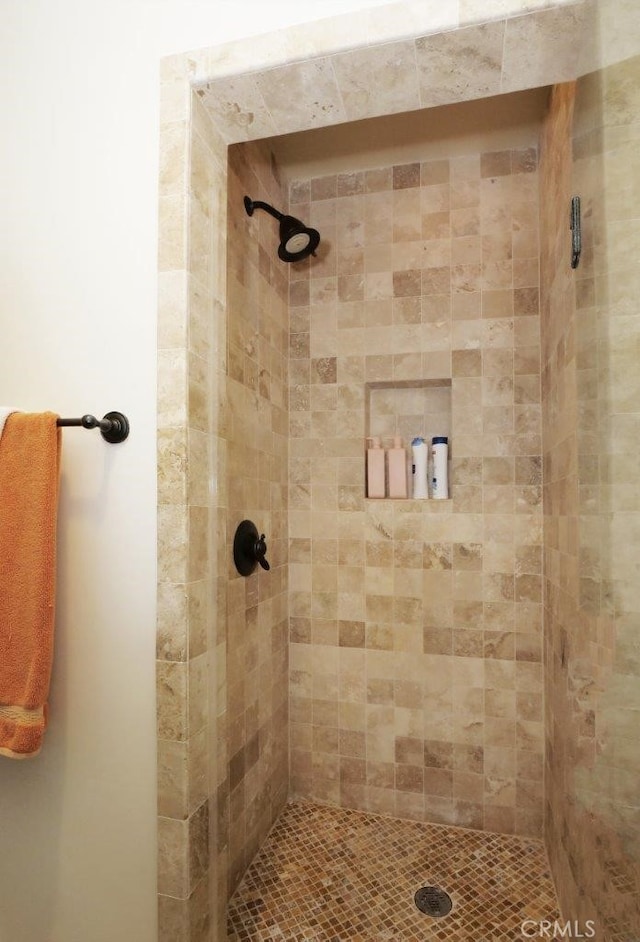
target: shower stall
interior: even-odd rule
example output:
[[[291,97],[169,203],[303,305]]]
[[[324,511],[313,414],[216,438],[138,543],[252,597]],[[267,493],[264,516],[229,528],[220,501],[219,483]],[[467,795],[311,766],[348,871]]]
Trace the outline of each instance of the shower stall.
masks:
[[[298,57],[280,35],[258,53],[234,46],[164,61],[161,189],[160,199],[158,720],[160,940],[226,939],[227,903],[289,801],[293,832],[337,809],[335,832],[353,827],[348,814],[375,814],[384,833],[394,819],[407,826],[437,827],[463,828],[460,847],[503,835],[511,857],[543,837],[563,919],[594,924],[603,942],[639,936],[638,720],[640,708],[637,562],[640,491],[633,448],[639,411],[637,394],[639,201],[638,124],[640,61],[633,11],[615,1],[517,9],[481,24],[470,8],[459,23],[415,23],[398,3],[367,46],[337,47],[338,28],[310,28]],[[279,135],[420,109],[440,128],[451,118],[457,130],[444,142],[436,134],[420,153],[390,148],[387,157],[354,158],[350,166],[286,179],[278,165]],[[367,500],[364,486],[364,437],[420,434],[448,435],[451,448],[450,501]],[[270,567],[242,577],[233,565],[233,534],[244,519],[266,534]],[[507,101],[548,86],[537,129],[500,119]],[[581,260],[572,269],[572,198],[580,197]],[[493,115],[477,140],[471,133],[474,109]],[[412,938],[399,913],[396,931]]]

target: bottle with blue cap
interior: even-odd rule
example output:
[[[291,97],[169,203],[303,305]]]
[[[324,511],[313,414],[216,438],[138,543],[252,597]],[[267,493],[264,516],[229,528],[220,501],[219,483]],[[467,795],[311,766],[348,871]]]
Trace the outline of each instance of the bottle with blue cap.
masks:
[[[444,436],[436,436],[432,438],[432,444],[431,448],[432,454],[432,498],[437,499],[448,499],[448,438]]]
[[[413,486],[412,495],[414,499],[424,499],[428,498],[428,475],[427,471],[428,457],[428,447],[424,437],[418,436],[412,440],[412,474]]]

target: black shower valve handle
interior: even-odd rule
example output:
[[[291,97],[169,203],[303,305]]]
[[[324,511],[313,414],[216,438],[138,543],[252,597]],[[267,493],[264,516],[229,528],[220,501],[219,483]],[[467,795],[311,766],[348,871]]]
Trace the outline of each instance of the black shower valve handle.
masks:
[[[238,526],[234,537],[233,550],[234,562],[239,573],[245,577],[251,575],[259,563],[263,570],[270,571],[270,566],[266,558],[267,547],[264,532],[260,536],[258,529],[252,521],[244,519]]]
[[[256,542],[254,550],[255,557],[262,568],[268,572],[270,569],[270,565],[266,559],[266,554],[267,548],[265,540],[265,534],[263,533]]]

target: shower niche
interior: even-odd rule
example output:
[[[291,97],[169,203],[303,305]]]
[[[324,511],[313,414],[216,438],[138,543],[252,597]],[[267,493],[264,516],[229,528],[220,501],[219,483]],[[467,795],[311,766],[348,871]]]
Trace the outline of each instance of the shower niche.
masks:
[[[365,384],[365,439],[379,437],[384,448],[391,448],[395,437],[400,436],[407,455],[407,472],[410,486],[411,469],[411,443],[413,438],[420,436],[429,444],[434,436],[446,436],[449,440],[449,458],[451,454],[452,427],[452,381],[448,378],[435,378],[431,379],[375,381]],[[411,489],[409,485],[408,494],[411,498]]]

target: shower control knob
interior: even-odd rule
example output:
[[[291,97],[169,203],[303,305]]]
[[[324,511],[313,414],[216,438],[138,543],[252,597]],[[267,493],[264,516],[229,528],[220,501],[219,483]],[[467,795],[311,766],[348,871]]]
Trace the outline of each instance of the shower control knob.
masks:
[[[263,569],[267,571],[270,570],[270,566],[265,557],[267,549],[265,539],[265,534],[262,534],[256,543],[255,550],[255,555],[258,562]]]
[[[266,557],[267,548],[264,533],[260,535],[254,523],[249,520],[243,520],[238,526],[235,534],[233,548],[234,562],[239,573],[244,576],[248,576],[252,574],[258,564],[266,571],[271,569]]]

